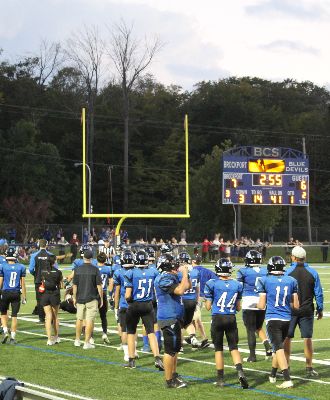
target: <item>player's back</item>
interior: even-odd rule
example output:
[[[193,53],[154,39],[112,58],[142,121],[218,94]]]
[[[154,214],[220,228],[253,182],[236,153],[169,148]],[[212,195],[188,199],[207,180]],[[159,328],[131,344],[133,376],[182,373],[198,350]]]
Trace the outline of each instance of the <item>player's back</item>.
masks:
[[[111,269],[109,266],[105,265],[101,266],[96,267],[99,269],[101,275],[102,283],[102,287],[103,291],[106,291],[109,283],[109,280],[111,276]]]
[[[135,268],[131,271],[132,277],[131,279],[133,291],[133,301],[150,301],[153,299],[154,287],[154,280],[158,274],[155,269],[143,268]],[[126,275],[128,276],[131,274],[129,273]]]
[[[257,281],[262,277],[267,275],[267,268],[265,267],[261,267],[257,266],[255,267],[244,267],[240,269],[237,273],[237,280],[243,284],[243,297],[248,296],[258,296],[258,293],[256,287]]]
[[[167,320],[175,318],[183,318],[183,311],[182,296],[174,294],[169,292],[169,289],[174,285],[178,285],[180,281],[177,275],[165,272],[163,272],[157,276],[154,283],[156,294],[157,301],[158,305],[157,314],[157,320]]]
[[[222,314],[223,315],[233,315],[237,313],[236,304],[237,300],[241,298],[243,288],[241,283],[233,279],[222,279],[218,278],[216,279],[212,279],[206,283],[205,288],[205,294],[207,299],[212,301],[212,315]]]
[[[1,265],[0,270],[0,274],[3,278],[3,290],[15,291],[19,291],[21,287],[20,282],[21,278],[26,276],[26,267],[19,263],[8,264],[6,262]]]
[[[265,277],[261,278],[258,283],[258,290],[262,293],[266,293],[267,297],[266,306],[266,321],[271,319],[289,321],[291,318],[291,314],[292,312],[291,307],[292,295],[298,291],[298,285],[296,280],[290,276],[280,275],[274,275],[270,274]]]
[[[200,283],[200,271],[196,268],[192,268],[189,273],[189,277],[191,282],[191,289],[186,290],[183,296],[183,299],[186,300],[196,300],[197,294],[197,290],[198,286]]]

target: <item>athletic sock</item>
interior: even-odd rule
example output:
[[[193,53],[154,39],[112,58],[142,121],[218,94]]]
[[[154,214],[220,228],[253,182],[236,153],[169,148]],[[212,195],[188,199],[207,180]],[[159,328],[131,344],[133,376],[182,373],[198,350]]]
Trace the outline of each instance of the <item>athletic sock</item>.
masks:
[[[270,352],[272,349],[272,348],[268,340],[269,339],[267,339],[263,341],[263,344],[265,348],[266,352]]]
[[[145,346],[149,346],[149,343],[148,336],[143,336],[143,345]]]
[[[219,379],[223,379],[224,377],[224,370],[222,369],[218,369],[217,372],[217,378]]]
[[[123,349],[125,358],[127,356],[128,358],[128,346],[126,343],[125,345],[124,344],[122,345]]]
[[[16,332],[11,332],[11,338],[14,339],[15,339],[16,335]]]
[[[276,377],[277,373],[277,368],[272,367],[271,374],[272,377]]]
[[[3,333],[6,334],[8,333],[8,327],[3,327]]]
[[[291,380],[289,370],[287,369],[285,369],[281,372],[283,372],[283,376],[285,381],[289,381]]]
[[[239,371],[243,371],[242,365],[243,364],[239,363],[235,365],[236,370]]]
[[[162,338],[161,334],[161,331],[156,331],[155,333],[158,344],[158,347],[160,348],[162,347],[162,343],[161,336]]]

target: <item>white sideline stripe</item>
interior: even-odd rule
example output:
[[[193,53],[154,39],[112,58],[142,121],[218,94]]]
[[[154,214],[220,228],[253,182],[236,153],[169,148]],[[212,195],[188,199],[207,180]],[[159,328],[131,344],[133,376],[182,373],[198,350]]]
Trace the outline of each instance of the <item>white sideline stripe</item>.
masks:
[[[312,379],[295,376],[291,375],[291,378],[309,382],[325,384],[326,385],[330,385],[330,382],[324,381],[317,379]],[[215,366],[215,362],[211,362],[182,357],[179,356],[178,359],[186,361],[193,362],[206,365],[210,365]],[[264,371],[258,370],[244,366],[244,370],[269,375],[269,371]],[[17,331],[29,335],[47,337],[47,335],[26,331]],[[100,344],[95,343],[94,345],[99,347],[103,347],[112,348],[118,350],[117,346],[115,346]],[[66,338],[61,338],[61,341],[67,341],[74,342],[74,339]],[[236,367],[232,365],[223,365],[227,368],[236,369]],[[149,354],[150,356],[150,353],[145,352],[141,350],[137,350],[138,353]],[[97,399],[81,398],[83,400],[95,400]],[[224,349],[228,350],[228,347],[224,346]],[[245,351],[248,353],[250,351]],[[238,350],[242,351],[241,349]]]
[[[77,399],[84,400],[96,400],[98,399],[86,397],[75,394],[71,392],[62,391],[48,387],[35,384],[20,380],[20,382],[23,382],[28,388],[28,386],[46,391],[63,395]],[[2,380],[6,379],[6,377],[0,376],[1,381]]]

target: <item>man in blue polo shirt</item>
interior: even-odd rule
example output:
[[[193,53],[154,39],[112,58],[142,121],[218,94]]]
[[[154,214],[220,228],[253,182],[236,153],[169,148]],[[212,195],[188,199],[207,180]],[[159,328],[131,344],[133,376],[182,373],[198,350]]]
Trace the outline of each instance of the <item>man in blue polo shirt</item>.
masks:
[[[292,250],[291,258],[292,262],[291,266],[287,269],[286,274],[296,279],[298,283],[298,294],[300,305],[299,310],[294,311],[293,316],[291,320],[287,338],[285,342],[285,350],[289,358],[291,351],[291,340],[294,336],[295,330],[298,324],[301,334],[301,336],[304,340],[304,350],[306,361],[306,377],[310,378],[317,377],[318,373],[314,370],[312,365],[313,353],[313,345],[312,341],[314,320],[314,298],[316,303],[316,315],[318,320],[323,318],[323,292],[318,273],[306,263],[306,251],[300,246],[295,246]]]

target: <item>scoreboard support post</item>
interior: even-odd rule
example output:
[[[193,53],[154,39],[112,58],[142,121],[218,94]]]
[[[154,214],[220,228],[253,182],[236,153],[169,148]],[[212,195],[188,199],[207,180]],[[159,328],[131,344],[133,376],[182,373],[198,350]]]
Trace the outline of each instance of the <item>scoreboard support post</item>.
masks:
[[[238,205],[237,218],[237,237],[238,239],[241,238],[241,225],[242,227],[241,220],[241,207],[242,206]]]
[[[293,237],[292,222],[292,206],[288,206],[288,238],[291,239],[289,238]]]
[[[309,203],[306,210],[307,218],[308,236],[309,243],[311,246],[312,242],[311,226],[310,211]],[[306,157],[306,146],[305,137],[302,138],[303,153]]]

